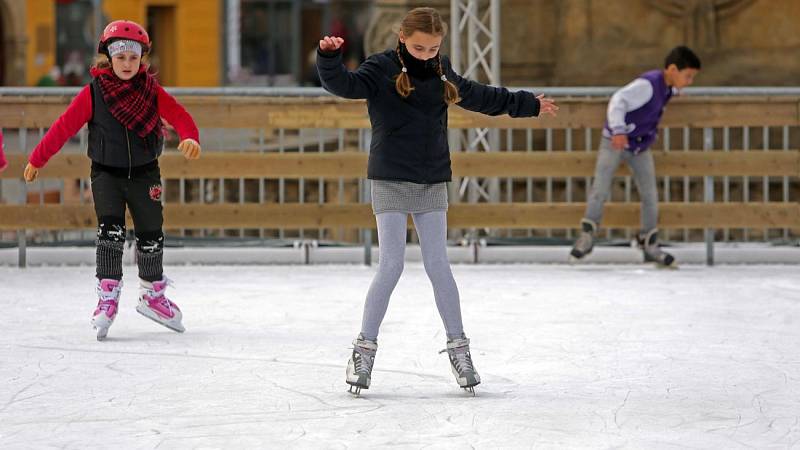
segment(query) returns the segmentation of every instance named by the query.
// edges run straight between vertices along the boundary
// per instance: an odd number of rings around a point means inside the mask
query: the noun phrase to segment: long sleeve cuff
[[[317,49],[317,53],[320,57],[327,58],[333,58],[338,56],[341,55],[341,49],[338,49],[331,51],[322,50],[319,46]]]

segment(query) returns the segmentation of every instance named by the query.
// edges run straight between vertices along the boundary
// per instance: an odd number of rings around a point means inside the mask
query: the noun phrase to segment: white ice
[[[399,447],[558,448],[797,448],[800,444],[800,279],[798,266],[686,266],[674,272],[633,265],[454,265],[467,333],[471,340],[474,360],[483,380],[473,398],[457,388],[444,355],[445,338],[424,270],[419,263],[409,263],[393,298],[380,337],[372,387],[357,398],[347,393],[344,374],[351,341],[359,329],[363,299],[375,269],[353,265],[286,266],[169,266],[166,273],[177,282],[169,294],[183,309],[187,333],[179,335],[135,314],[136,269],[128,266],[120,313],[105,342],[97,342],[88,321],[95,303],[92,267],[0,268],[0,448],[373,448],[386,445]]]

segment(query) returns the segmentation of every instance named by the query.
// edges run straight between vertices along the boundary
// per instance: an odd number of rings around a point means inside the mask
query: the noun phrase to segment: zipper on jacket
[[[125,128],[127,146],[128,154],[128,158],[129,164],[128,169],[128,177],[129,181],[131,179],[132,169],[132,158],[130,144],[129,136],[127,128]]]

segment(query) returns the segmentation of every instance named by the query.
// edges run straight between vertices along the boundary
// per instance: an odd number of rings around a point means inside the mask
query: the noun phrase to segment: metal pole
[[[450,32],[451,46],[451,53],[450,57],[453,70],[459,73],[461,72],[461,31],[459,25],[461,15],[460,2],[459,0],[451,0],[450,16],[451,16]]]
[[[302,83],[302,64],[301,55],[302,17],[301,0],[292,0],[292,31],[293,37],[291,47],[291,56],[290,61],[291,67],[291,71],[295,78],[295,81],[298,85]]]
[[[102,4],[103,0],[93,0],[94,16],[94,34],[96,38],[99,38],[102,32],[103,28],[104,18],[103,20]]]
[[[21,229],[23,230],[18,230],[18,247],[19,251],[18,256],[18,266],[21,268],[27,268],[27,256],[26,252],[27,248],[26,233],[26,229]]]
[[[240,0],[227,0],[226,3],[227,34],[226,39],[227,77],[228,83],[232,82],[238,78],[241,68],[241,56],[240,7]]]
[[[500,32],[501,28],[500,19],[500,0],[491,0],[491,16],[490,20],[491,26],[491,39],[493,42],[491,56],[491,74],[492,78],[491,83],[495,83],[498,87],[501,83],[500,77],[501,57],[501,49]]]
[[[23,268],[27,267],[27,238],[25,229],[21,229],[17,231],[18,247],[18,267]],[[20,148],[23,154],[27,154],[27,128],[19,128],[19,134]],[[24,206],[27,202],[27,183],[23,180],[22,183],[20,193],[20,204]]]
[[[714,228],[706,228],[704,231],[704,235],[706,247],[706,263],[709,267],[714,265]],[[711,205],[714,201],[714,180],[712,176],[704,176],[704,203]],[[704,151],[713,151],[713,129],[706,126],[703,130],[703,147]]]

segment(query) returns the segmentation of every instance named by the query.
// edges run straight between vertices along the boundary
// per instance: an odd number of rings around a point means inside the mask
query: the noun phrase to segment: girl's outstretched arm
[[[201,147],[199,143],[199,131],[193,118],[179,102],[159,85],[158,96],[158,107],[159,115],[164,118],[168,123],[174,127],[181,141],[177,147],[187,159],[198,159],[201,152]]]
[[[92,117],[92,103],[91,86],[87,84],[72,101],[65,112],[56,120],[33,151],[29,157],[29,161],[24,170],[23,177],[27,182],[33,182],[38,176],[38,169],[42,168],[52,156],[56,154],[61,149],[68,139],[75,135]]]
[[[375,57],[371,57],[364,61],[353,73],[347,70],[342,61],[341,45],[345,42],[342,38],[325,36],[321,41],[317,53],[317,68],[322,85],[325,89],[335,95],[351,99],[360,99],[369,98],[377,92],[377,81],[382,75],[381,69]]]
[[[463,78],[452,69],[449,59],[443,56],[442,60],[443,70],[448,80],[456,84],[461,100],[458,105],[466,109],[493,116],[507,114],[512,117],[535,117],[542,113],[554,114],[557,109],[553,101],[542,96],[537,97],[533,93],[525,91],[512,92],[503,87],[493,87]]]
[[[199,131],[193,118],[179,102],[162,87],[159,85],[157,100],[159,115],[168,121],[175,129],[181,140],[188,139],[193,139],[199,142]]]
[[[70,138],[76,134],[92,117],[92,109],[91,86],[87,84],[72,101],[63,114],[56,120],[30,155],[29,162],[34,168],[42,168],[52,156],[56,154]]]

